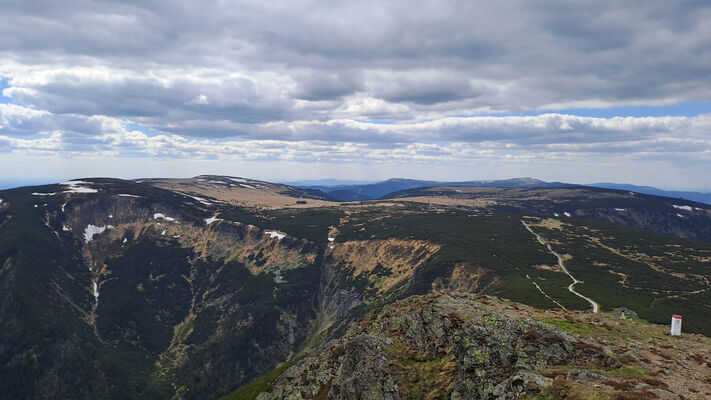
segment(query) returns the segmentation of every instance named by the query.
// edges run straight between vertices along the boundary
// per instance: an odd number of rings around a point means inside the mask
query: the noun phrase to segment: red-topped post
[[[672,316],[671,325],[671,335],[674,336],[680,336],[681,330],[682,320],[682,316],[680,315],[674,315]]]

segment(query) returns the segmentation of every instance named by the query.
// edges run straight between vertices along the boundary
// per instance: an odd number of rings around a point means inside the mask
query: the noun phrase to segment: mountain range
[[[523,188],[544,187],[567,187],[576,185],[557,182],[545,182],[540,180],[529,178],[516,178],[504,180],[489,180],[467,181],[452,182],[419,180],[396,178],[393,178],[380,182],[368,184],[346,185],[312,185],[300,186],[307,188],[319,190],[340,201],[357,201],[378,199],[395,192],[403,190],[439,186],[495,187],[519,187]]]
[[[495,187],[544,188],[557,188],[579,186],[588,186],[629,191],[645,194],[686,199],[711,205],[711,193],[687,191],[669,191],[647,186],[640,186],[628,184],[598,183],[583,185],[559,182],[547,182],[531,178],[517,178],[501,180],[453,181],[433,181],[393,178],[383,181],[374,183],[339,183],[335,180],[330,180],[295,182],[290,184],[300,187],[319,190],[340,201],[358,201],[378,199],[395,192],[403,190],[439,186]]]
[[[662,190],[654,187],[646,186],[642,186],[627,184],[603,183],[593,183],[586,186],[600,187],[603,188],[623,190],[633,191],[638,193],[649,194],[659,196],[679,198],[703,203],[707,204],[711,204],[711,193],[707,192],[681,191],[674,191]]]
[[[711,391],[708,373],[711,345],[711,205],[630,191],[520,179],[501,181],[448,182],[393,180],[367,186],[362,192],[382,199],[342,203],[328,192],[231,176],[204,175],[192,178],[127,180],[92,178],[0,191],[0,399],[72,398],[147,399],[404,398],[595,398],[707,398]],[[682,338],[665,336],[672,313],[684,315]]]

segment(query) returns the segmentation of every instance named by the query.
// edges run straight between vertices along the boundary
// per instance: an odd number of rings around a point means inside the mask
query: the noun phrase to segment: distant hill
[[[680,198],[707,204],[711,204],[711,193],[684,191],[667,191],[648,186],[640,186],[629,184],[603,183],[595,183],[586,185],[595,187],[612,189],[625,190],[646,194],[676,198]]]
[[[523,188],[555,188],[572,187],[578,185],[558,182],[548,182],[526,177],[501,180],[487,180],[465,181],[456,182],[419,180],[396,178],[392,178],[384,181],[371,184],[359,185],[313,186],[301,186],[299,187],[319,190],[328,194],[333,198],[343,201],[357,201],[378,199],[398,191],[421,188],[445,186],[488,187]]]
[[[354,180],[332,179],[328,179],[314,179],[310,180],[288,181],[281,181],[277,182],[280,183],[291,186],[302,187],[308,186],[311,187],[318,187],[331,188],[337,186],[341,186],[364,185],[378,182],[375,180]]]

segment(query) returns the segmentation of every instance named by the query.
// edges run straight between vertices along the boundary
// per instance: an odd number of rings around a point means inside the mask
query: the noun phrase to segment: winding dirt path
[[[525,221],[521,219],[521,221],[524,226],[529,232],[535,236],[539,243],[547,247],[547,248],[552,254],[556,256],[560,269],[571,278],[573,282],[568,286],[568,290],[575,295],[585,300],[590,303],[593,309],[593,313],[598,313],[599,307],[598,303],[590,298],[583,295],[576,291],[575,292],[574,286],[582,281],[577,280],[568,270],[565,266],[564,262],[561,256],[556,252],[552,248],[539,234],[535,233]]]
[[[537,283],[532,280],[528,274],[526,276],[531,282],[539,291],[542,294],[551,301],[562,309],[567,311],[567,308],[565,307],[560,303],[551,297],[545,292],[542,289]]]

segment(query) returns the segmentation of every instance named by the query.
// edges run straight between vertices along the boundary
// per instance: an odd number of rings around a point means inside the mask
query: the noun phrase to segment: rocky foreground
[[[464,294],[432,294],[403,300],[368,315],[353,326],[345,336],[322,345],[298,361],[274,381],[270,391],[259,394],[256,399],[544,399],[706,399],[711,397],[711,339],[701,335],[684,334],[680,337],[670,337],[666,327],[647,323],[620,313],[594,314],[565,311],[543,311],[493,297]]]

